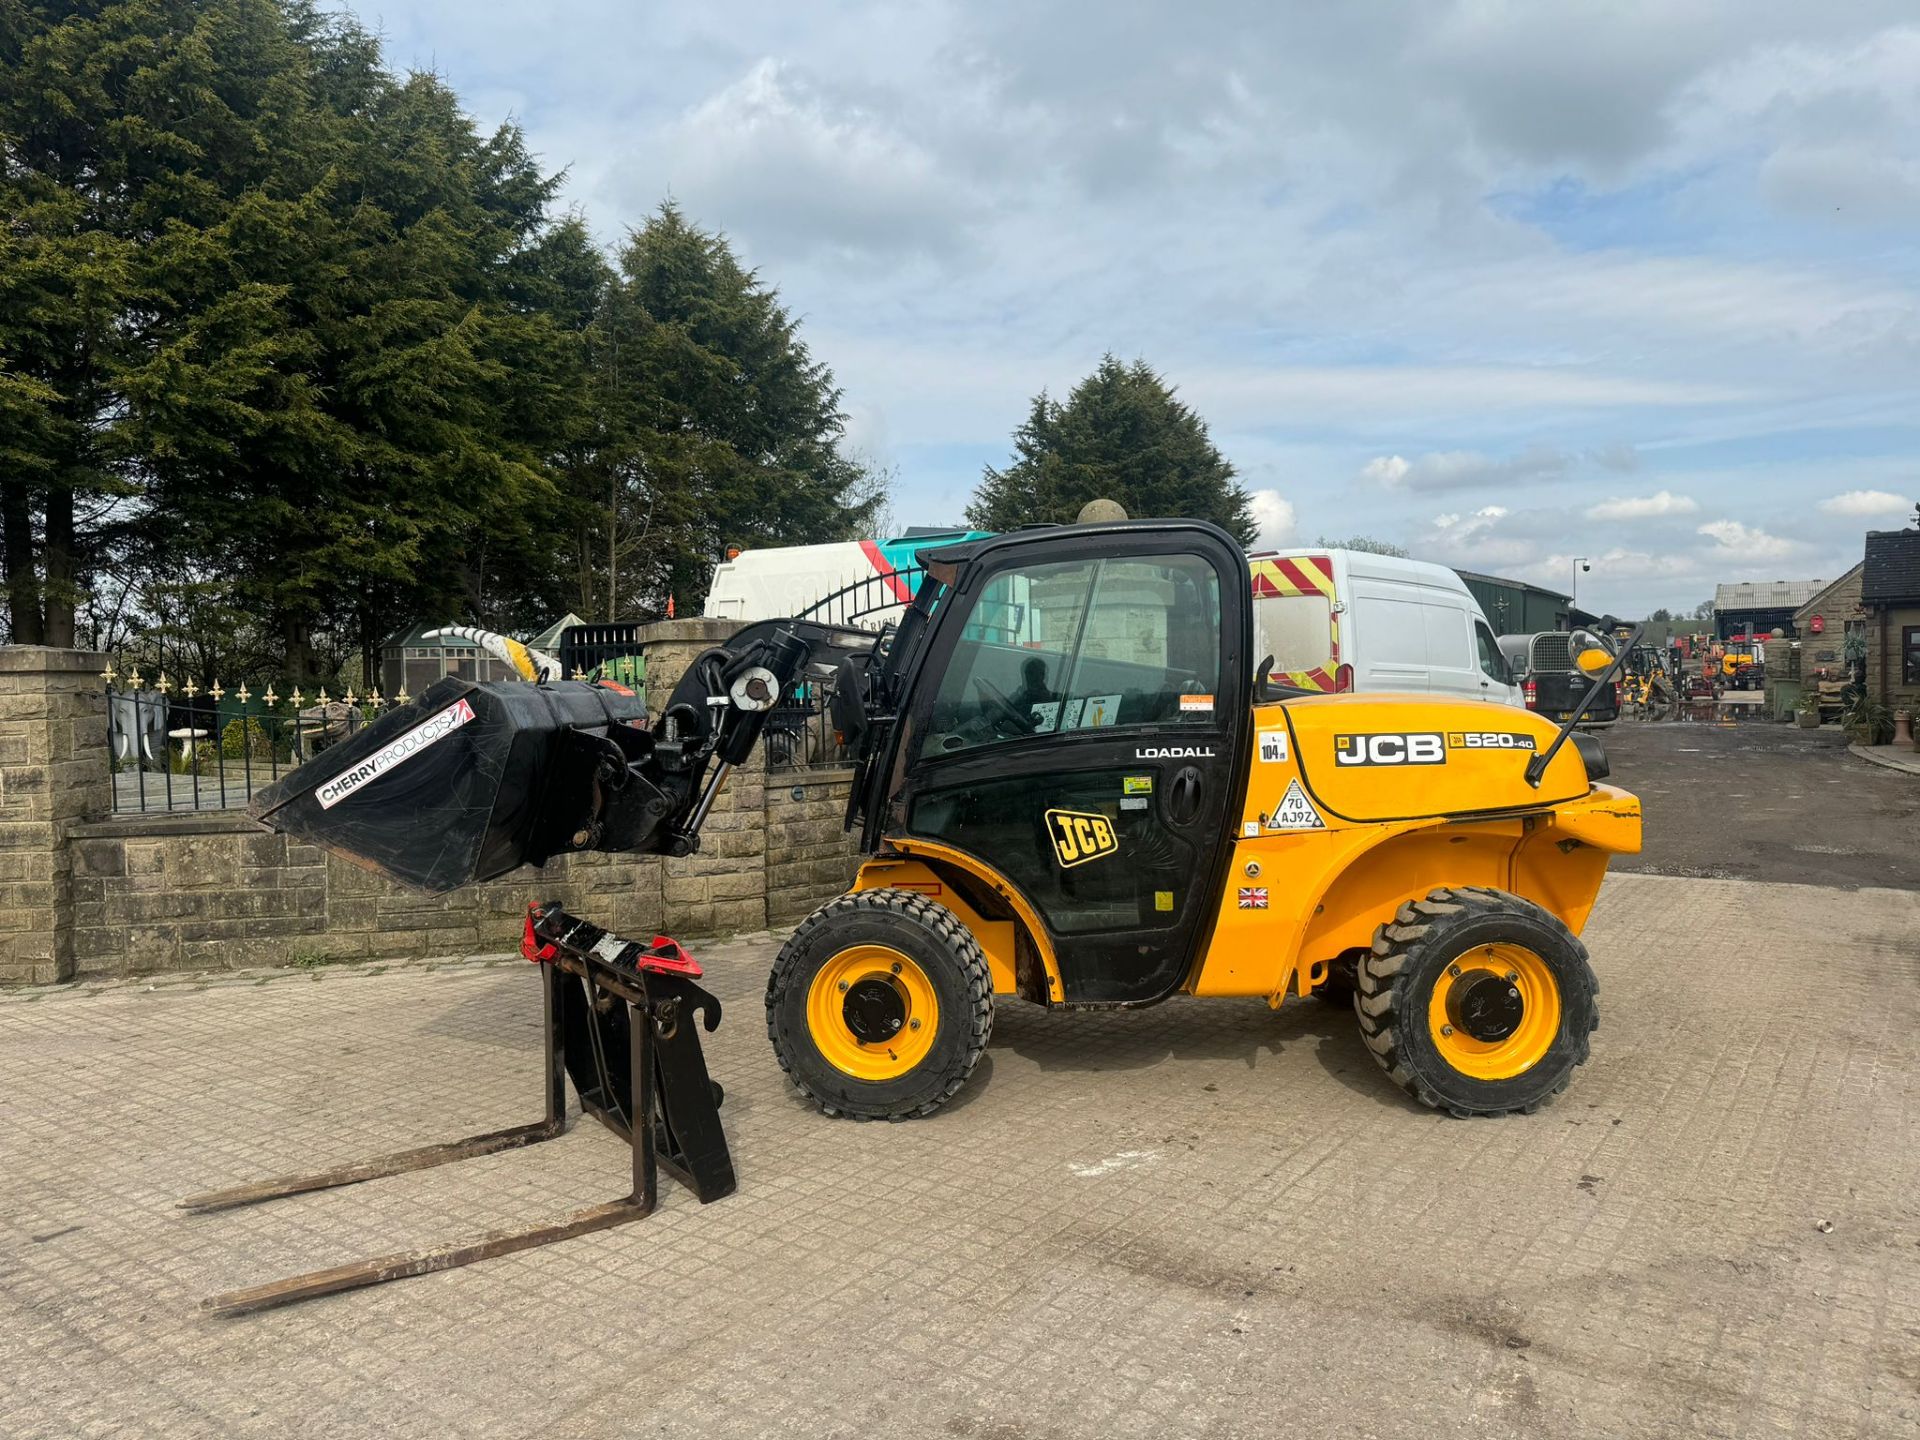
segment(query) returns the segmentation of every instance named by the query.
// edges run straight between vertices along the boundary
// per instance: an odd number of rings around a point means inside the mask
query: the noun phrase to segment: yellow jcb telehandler
[[[478,684],[450,678],[263,794],[255,812],[279,828],[357,856],[413,884],[441,890],[579,848],[689,853],[727,769],[750,755],[770,710],[793,685],[832,679],[831,718],[856,759],[849,812],[866,856],[851,889],[813,913],[780,949],[765,995],[768,1037],[791,1080],[827,1114],[896,1120],[931,1113],[965,1084],[987,1045],[995,1005],[1013,997],[1052,1008],[1143,1007],[1180,995],[1283,998],[1350,992],[1364,1041],[1392,1080],[1425,1104],[1460,1115],[1529,1111],[1566,1085],[1597,1023],[1595,977],[1579,939],[1612,854],[1639,850],[1639,801],[1610,784],[1599,741],[1515,707],[1418,695],[1328,695],[1271,684],[1256,638],[1246,557],[1224,532],[1202,522],[1169,520],[1034,528],[923,552],[926,577],[900,622],[875,636],[800,620],[760,622],[697,659],[657,717],[630,693],[576,682]],[[1597,694],[1621,665],[1603,641],[1583,634],[1574,649]]]
[[[695,659],[657,716],[624,685],[557,680],[558,662],[502,637],[475,632],[533,683],[445,680],[325,751],[255,797],[258,818],[419,888],[441,891],[580,849],[689,854],[730,768],[749,758],[783,696],[831,681],[831,716],[856,758],[849,812],[866,856],[851,890],[811,914],[779,951],[765,997],[774,1054],[800,1091],[830,1115],[901,1120],[933,1112],[963,1086],[987,1046],[995,1005],[1013,997],[1052,1008],[1143,1007],[1176,996],[1351,996],[1363,1040],[1391,1079],[1423,1103],[1461,1116],[1535,1110],[1587,1058],[1598,984],[1579,938],[1612,854],[1639,849],[1639,802],[1611,785],[1598,741],[1573,729],[1621,663],[1594,636],[1575,637],[1576,662],[1597,680],[1563,726],[1497,703],[1298,691],[1272,683],[1256,642],[1247,559],[1223,531],[1197,521],[1148,521],[1030,529],[922,553],[927,575],[899,624],[874,635],[798,619],[757,623]],[[721,1019],[696,962],[668,937],[618,937],[552,903],[530,909],[522,945],[544,983],[544,1118],[524,1125],[190,1197],[182,1206],[202,1212],[308,1194],[539,1143],[565,1131],[569,1078],[583,1107],[630,1142],[632,1192],[546,1222],[311,1272],[210,1297],[208,1310],[229,1315],[459,1266],[631,1222],[652,1212],[661,1169],[710,1202],[732,1192],[735,1173],[697,1035]]]

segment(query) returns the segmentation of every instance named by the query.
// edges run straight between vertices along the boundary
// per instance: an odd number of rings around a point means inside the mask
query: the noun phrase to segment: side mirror
[[[1570,638],[1570,649],[1575,666],[1586,675],[1597,675],[1614,663],[1615,656],[1604,640],[1589,631],[1577,629]]]

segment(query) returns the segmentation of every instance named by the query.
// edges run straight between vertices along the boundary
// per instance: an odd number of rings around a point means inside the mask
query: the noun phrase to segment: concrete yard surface
[[[550,1144],[319,1195],[197,1218],[173,1208],[182,1195],[537,1117],[539,985],[520,960],[131,982],[0,999],[0,1436],[204,1436],[1090,1436],[1906,1436],[1920,1434],[1920,966],[1913,893],[1624,874],[1609,881],[1588,936],[1603,987],[1594,1055],[1569,1092],[1535,1116],[1461,1122],[1419,1109],[1378,1074],[1347,1012],[1323,1004],[1177,1001],[1147,1012],[1055,1015],[1009,1002],[972,1084],[936,1118],[894,1126],[826,1120],[785,1090],[765,1037],[760,996],[775,940],[739,940],[701,953],[729,1014],[707,1047],[739,1173],[740,1193],[706,1208],[666,1180],[661,1212],[636,1224],[468,1268],[235,1320],[199,1314],[204,1294],[560,1213],[624,1192],[625,1149],[592,1123]]]

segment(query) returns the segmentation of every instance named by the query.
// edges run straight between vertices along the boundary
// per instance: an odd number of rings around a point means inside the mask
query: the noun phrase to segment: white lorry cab
[[[1298,549],[1251,554],[1256,666],[1271,656],[1270,678],[1280,684],[1325,691],[1435,693],[1521,706],[1525,701],[1483,612],[1456,572],[1439,564],[1345,549]]]

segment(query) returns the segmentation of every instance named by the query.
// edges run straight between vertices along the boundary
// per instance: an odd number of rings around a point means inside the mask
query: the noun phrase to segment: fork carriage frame
[[[709,1031],[720,1023],[720,1002],[691,978],[699,972],[662,936],[651,947],[624,941],[563,912],[557,903],[530,908],[525,953],[539,961],[543,987],[545,1116],[536,1122],[357,1161],[316,1172],[285,1176],[189,1197],[178,1208],[207,1213],[405,1174],[554,1139],[567,1131],[567,1083],[570,1072],[584,1111],[630,1142],[633,1181],[629,1194],[540,1225],[494,1230],[456,1242],[344,1264],[211,1296],[201,1306],[212,1314],[235,1315],[479,1262],[642,1219],[657,1207],[659,1169],[686,1185],[704,1205],[734,1192],[735,1176],[718,1112],[721,1090],[708,1076],[694,1014],[700,1012]],[[568,1053],[569,1029],[576,1033],[575,1051]]]

